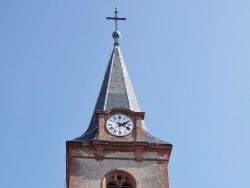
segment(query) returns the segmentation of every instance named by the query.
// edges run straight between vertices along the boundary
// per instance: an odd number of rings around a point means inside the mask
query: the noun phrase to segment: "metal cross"
[[[117,24],[118,20],[126,20],[126,18],[119,18],[117,14],[118,14],[118,9],[116,5],[115,6],[115,17],[106,17],[107,20],[111,20],[110,19],[115,21],[115,30],[118,30],[118,28]]]

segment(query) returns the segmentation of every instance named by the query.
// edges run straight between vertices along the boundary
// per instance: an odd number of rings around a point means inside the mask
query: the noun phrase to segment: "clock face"
[[[134,127],[133,121],[127,116],[122,114],[116,114],[109,117],[109,118],[106,122],[106,127],[108,131],[112,134],[116,136],[125,136],[131,133]]]

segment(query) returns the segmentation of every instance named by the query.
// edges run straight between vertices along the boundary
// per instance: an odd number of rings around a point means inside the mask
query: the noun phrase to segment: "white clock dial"
[[[116,136],[125,136],[131,133],[134,127],[133,121],[127,116],[122,114],[116,114],[109,117],[109,118],[106,122],[106,129],[112,134]]]

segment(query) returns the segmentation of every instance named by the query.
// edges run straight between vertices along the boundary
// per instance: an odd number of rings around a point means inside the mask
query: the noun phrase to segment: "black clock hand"
[[[123,126],[127,124],[128,123],[130,122],[128,121],[124,122],[121,124]]]
[[[131,131],[131,128],[126,126],[122,124],[120,125],[124,127],[129,131],[130,129]]]
[[[120,124],[120,118],[119,120],[119,124],[118,122],[119,130],[119,136],[121,134],[120,127],[121,127]]]

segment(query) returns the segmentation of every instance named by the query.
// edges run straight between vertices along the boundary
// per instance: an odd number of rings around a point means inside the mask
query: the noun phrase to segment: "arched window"
[[[103,180],[103,188],[136,188],[136,182],[132,175],[127,172],[120,170],[114,170],[105,175],[104,179]]]
[[[118,186],[113,183],[108,183],[107,188],[118,188],[116,187]]]

